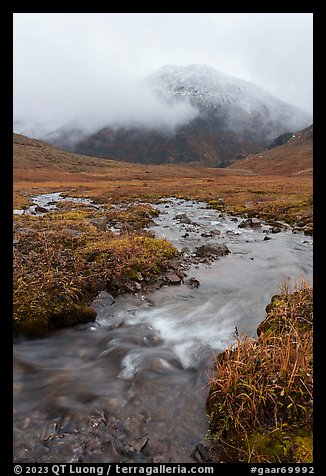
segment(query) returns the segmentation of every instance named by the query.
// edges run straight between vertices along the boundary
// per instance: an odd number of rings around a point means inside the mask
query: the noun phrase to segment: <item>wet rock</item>
[[[213,230],[209,231],[201,233],[201,236],[204,237],[213,237],[219,235],[220,235],[220,231],[218,230]]]
[[[198,443],[192,455],[192,456],[196,461],[200,463],[204,463],[209,460],[209,453],[208,449],[203,445],[204,444]]]
[[[187,254],[187,255],[191,254],[191,251],[189,247],[183,247],[181,250],[181,254],[184,254],[182,255]]]
[[[182,213],[175,215],[174,219],[179,221],[180,223],[187,224],[191,224],[193,223],[189,218],[186,213]]]
[[[139,282],[135,282],[133,285],[133,288],[132,288],[135,292],[135,289],[137,293],[138,292],[142,290],[142,287],[140,283]]]
[[[124,446],[123,445],[122,452],[125,454],[132,454],[134,453],[139,454],[145,447],[147,445],[148,439],[147,437],[143,437],[135,440],[131,440],[128,445]]]
[[[155,346],[162,343],[163,341],[163,339],[162,339],[159,331],[152,333],[144,337],[145,342],[151,345],[151,346]]]
[[[52,205],[56,205],[57,203],[57,201],[51,201],[47,202],[47,205],[52,206]]]
[[[238,218],[234,217],[233,216],[230,220],[233,222],[238,222]]]
[[[238,226],[238,228],[260,228],[261,226],[261,222],[259,219],[255,218],[250,218],[246,220],[241,222]]]
[[[190,277],[186,282],[187,286],[191,288],[198,288],[200,284],[199,280],[198,280],[195,278],[194,277]]]
[[[265,236],[263,240],[264,241],[271,240],[271,237],[267,236]]]
[[[35,212],[40,213],[47,213],[49,210],[46,208],[40,206],[36,206],[35,208]]]
[[[227,230],[226,233],[227,235],[234,236],[239,236],[239,233],[236,232],[232,230]]]
[[[230,251],[225,244],[217,244],[215,245],[203,245],[199,247],[196,248],[196,256],[202,258],[204,258],[214,256],[222,256],[226,255],[230,253]]]
[[[90,305],[99,313],[104,310],[108,307],[112,305],[115,301],[112,295],[106,291],[102,290]]]
[[[220,197],[217,199],[217,205],[224,206],[225,204],[224,199]]]
[[[274,234],[279,233],[282,231],[281,228],[277,227],[272,227],[270,231],[270,232]]]
[[[164,276],[164,281],[171,285],[177,285],[181,283],[181,278],[175,273],[171,273],[169,274]]]
[[[183,235],[181,236],[184,238],[185,238],[189,237],[189,233],[187,232]]]
[[[311,226],[306,225],[304,228],[304,235],[313,235],[313,227]]]

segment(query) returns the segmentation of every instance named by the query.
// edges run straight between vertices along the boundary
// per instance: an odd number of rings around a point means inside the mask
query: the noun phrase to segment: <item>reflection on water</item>
[[[58,331],[46,339],[16,342],[14,348],[14,461],[64,462],[194,462],[191,456],[194,446],[204,438],[208,428],[205,412],[205,401],[208,393],[207,378],[211,367],[213,353],[219,353],[232,341],[236,325],[240,332],[255,335],[257,325],[265,316],[264,310],[272,295],[278,291],[281,280],[297,279],[303,276],[312,281],[312,239],[287,231],[270,235],[270,241],[263,240],[270,228],[266,225],[257,230],[238,228],[238,223],[227,217],[220,217],[217,211],[205,209],[203,204],[172,199],[158,206],[162,212],[153,228],[158,235],[168,237],[180,250],[186,246],[190,254],[196,247],[206,243],[225,243],[232,253],[209,265],[202,263],[192,266],[187,274],[200,280],[200,287],[193,289],[184,285],[165,287],[146,296],[120,296],[115,303],[106,307],[99,306],[96,323]],[[192,223],[183,223],[174,216],[185,212]],[[220,231],[219,235],[208,239],[200,235],[211,230]]]

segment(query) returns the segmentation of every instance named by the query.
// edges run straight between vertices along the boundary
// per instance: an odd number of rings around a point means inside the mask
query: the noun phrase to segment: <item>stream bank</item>
[[[160,289],[116,296],[114,301],[95,302],[96,321],[54,332],[46,338],[32,340],[18,339],[14,347],[14,460],[18,462],[194,462],[193,453],[198,442],[204,440],[208,429],[205,404],[209,390],[207,383],[212,369],[213,355],[221,353],[234,338],[235,327],[248,335],[255,335],[257,326],[263,320],[266,305],[277,291],[282,280],[305,278],[312,281],[312,239],[300,234],[293,234],[290,229],[274,233],[269,225],[238,227],[243,220],[221,215],[215,210],[209,210],[204,203],[171,199],[156,206],[160,212],[150,230],[161,238],[169,240],[189,262],[187,273],[194,285],[161,283]],[[218,247],[231,251],[221,256],[197,256],[198,250],[205,245],[210,253]]]

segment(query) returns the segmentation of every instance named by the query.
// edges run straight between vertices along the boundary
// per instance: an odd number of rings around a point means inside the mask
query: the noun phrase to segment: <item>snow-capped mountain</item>
[[[311,117],[306,113],[276,98],[249,82],[229,76],[209,66],[193,64],[185,67],[168,65],[162,67],[147,79],[156,92],[168,101],[177,101],[187,99],[203,113],[214,113],[229,120],[227,124],[230,130],[237,131],[246,125],[251,118],[260,118],[263,124],[270,128],[269,134],[271,138],[284,127],[288,130],[297,130],[311,123]]]
[[[42,139],[65,149],[86,155],[105,157],[117,160],[144,163],[189,163],[214,166],[225,166],[247,154],[255,152],[266,147],[278,136],[286,131],[299,130],[312,124],[312,117],[296,108],[277,99],[251,83],[227,75],[205,65],[192,65],[188,66],[164,66],[143,80],[147,88],[166,105],[171,105],[168,116],[173,124],[173,112],[177,103],[190,104],[198,113],[190,116],[180,125],[167,128],[159,127],[157,123],[144,124],[136,121],[124,125],[111,123],[105,124],[98,119],[76,120],[62,126],[42,137]]]

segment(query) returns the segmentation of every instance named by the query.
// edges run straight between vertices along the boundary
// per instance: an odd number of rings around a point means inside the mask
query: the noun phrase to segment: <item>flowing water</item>
[[[95,323],[57,331],[47,338],[32,340],[18,340],[14,346],[14,459],[18,462],[194,462],[191,455],[197,443],[203,440],[208,430],[205,408],[208,392],[207,381],[212,368],[213,355],[222,352],[234,338],[234,330],[255,336],[257,325],[265,318],[265,308],[273,294],[278,292],[281,281],[303,277],[312,283],[312,239],[301,234],[293,234],[290,229],[271,235],[269,226],[265,225],[258,229],[238,228],[239,221],[205,208],[205,204],[171,199],[156,206],[162,211],[152,228],[157,235],[166,237],[180,250],[185,247],[184,252],[190,254],[202,244],[225,243],[231,253],[210,264],[200,263],[192,265],[186,274],[200,281],[199,288],[191,288],[184,284],[164,287],[146,295],[126,295],[118,297],[112,305],[110,298],[96,301],[97,318]],[[201,237],[211,231],[221,233],[212,237]],[[174,218],[179,214],[187,214],[188,220]]]

